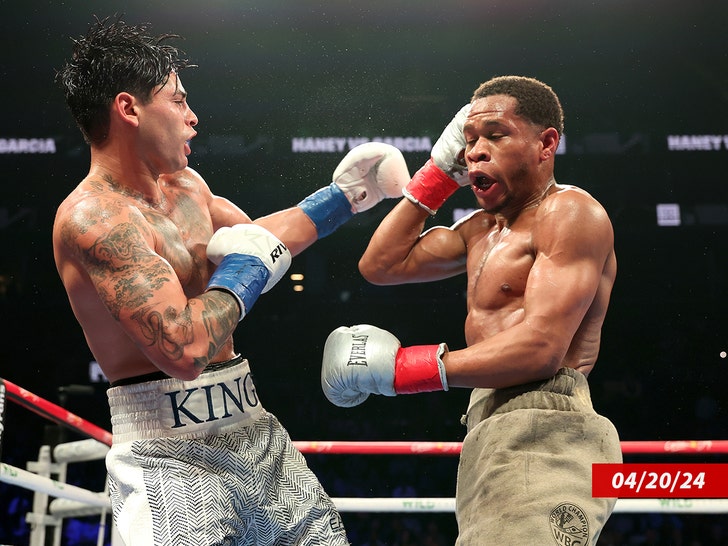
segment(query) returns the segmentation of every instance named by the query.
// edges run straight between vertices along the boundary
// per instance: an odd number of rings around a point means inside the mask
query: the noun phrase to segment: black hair
[[[516,114],[543,128],[554,127],[562,136],[564,128],[564,113],[558,97],[551,87],[536,79],[522,76],[498,76],[483,83],[476,89],[471,100],[482,98],[493,95],[506,95],[514,97],[518,103],[515,110]]]
[[[120,15],[114,19],[108,18],[101,20],[96,17],[85,36],[73,40],[72,56],[56,74],[56,81],[62,86],[67,104],[86,141],[90,143],[102,143],[108,135],[110,115],[109,107],[119,92],[128,92],[145,102],[151,100],[153,89],[167,82],[171,72],[178,72],[184,68],[194,66],[184,59],[180,50],[163,42],[181,37],[174,34],[163,34],[156,36],[147,34],[148,24],[130,25],[123,21]]]

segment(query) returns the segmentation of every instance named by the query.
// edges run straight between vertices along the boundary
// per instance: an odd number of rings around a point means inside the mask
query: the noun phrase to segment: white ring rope
[[[49,513],[59,517],[79,517],[98,514],[104,509],[110,509],[109,497],[103,493],[96,493],[32,473],[0,462],[0,480],[5,482],[48,494],[56,498],[49,504]],[[332,499],[341,512],[411,512],[432,513],[455,512],[455,498],[430,498],[358,498],[340,497]],[[624,499],[617,500],[614,513],[686,513],[719,514],[728,513],[728,499]],[[78,462],[102,459],[109,450],[108,446],[94,439],[88,439],[56,445],[53,452],[55,460],[63,463]]]
[[[65,463],[80,462],[104,459],[110,448],[105,444],[93,439],[88,439],[58,444],[53,451],[53,456],[56,462]]]
[[[5,482],[45,493],[56,498],[49,504],[49,512],[56,517],[79,517],[99,514],[104,509],[110,509],[110,503],[107,495],[90,491],[31,473],[5,464],[0,464],[0,480]],[[430,513],[455,512],[455,498],[358,498],[340,497],[332,499],[340,512],[410,512]],[[723,514],[728,513],[728,499],[618,499],[614,513],[676,513]],[[77,462],[103,458],[108,450],[108,446],[91,439],[57,445],[54,451],[54,457],[60,462]]]
[[[391,498],[387,497],[375,498],[362,498],[336,497],[332,499],[339,512],[368,513],[455,513],[455,499],[450,497],[420,498],[413,497]],[[617,500],[613,513],[661,513],[684,514],[728,514],[728,499],[624,499]],[[52,501],[49,506],[49,511],[52,515],[60,517],[81,517],[99,514],[104,508],[97,506],[92,506],[79,502],[59,498]]]
[[[430,513],[455,511],[455,498],[390,498],[332,498],[340,512],[425,512]],[[728,513],[728,499],[618,499],[613,513],[678,513],[719,514]]]
[[[62,498],[56,498],[49,503],[48,508],[49,513],[54,516],[64,518],[73,518],[99,515],[106,509],[110,509],[110,503],[108,507],[92,506],[79,501]]]
[[[97,493],[8,465],[0,462],[0,481],[26,488],[55,497],[48,507],[51,514],[58,517],[76,517],[99,514],[111,508],[108,492]],[[111,443],[111,434],[9,382],[5,381],[5,386],[10,388],[11,399],[30,409],[39,406],[35,411],[47,418],[86,434],[92,438],[58,445],[53,452],[55,460],[60,463],[90,461],[104,458]],[[302,453],[330,453],[441,455],[458,455],[462,444],[458,442],[342,442],[312,441],[293,443]],[[332,498],[340,512],[455,512],[455,498],[385,498]],[[728,499],[625,499],[617,500],[614,513],[673,513],[728,514]],[[728,453],[728,440],[710,441],[644,442],[621,442],[624,453]]]
[[[19,486],[36,491],[47,494],[54,497],[59,497],[73,500],[90,505],[102,508],[110,508],[110,502],[108,496],[102,493],[96,493],[65,483],[35,474],[4,463],[0,463],[0,481]]]
[[[32,473],[0,462],[0,481],[44,493],[56,498],[50,503],[49,510],[51,514],[60,517],[78,517],[98,514],[110,508],[110,502],[107,494],[93,492]],[[332,499],[340,512],[421,512],[426,513],[455,512],[455,498],[354,498],[340,497]],[[614,513],[680,513],[723,514],[728,513],[728,499],[618,499]],[[76,454],[89,461],[93,451],[97,456],[109,449],[95,440],[83,440],[61,448],[62,444],[56,447],[54,454],[59,451],[69,461],[73,460],[72,454]]]

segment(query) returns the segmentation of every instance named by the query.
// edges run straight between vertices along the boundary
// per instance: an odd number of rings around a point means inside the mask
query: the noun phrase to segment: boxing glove
[[[327,236],[356,214],[367,210],[386,198],[393,198],[402,196],[402,189],[409,180],[409,172],[402,153],[395,147],[381,142],[368,142],[355,147],[344,157],[335,170],[332,177],[332,183],[304,199],[298,205],[312,221],[316,227],[319,238]]]
[[[466,143],[463,132],[463,126],[472,105],[468,104],[462,107],[446,127],[431,150],[431,157],[415,174],[403,190],[404,196],[425,210],[433,216],[446,200],[460,187],[469,185],[470,181],[463,160],[463,155]]]
[[[444,365],[441,357],[447,350],[446,344],[402,348],[400,342],[393,334],[371,325],[358,325],[350,327],[339,327],[328,336],[325,344],[322,362],[321,383],[323,391],[328,400],[339,407],[351,407],[362,403],[371,394],[391,396],[448,389]]]
[[[290,252],[286,246],[271,233],[261,226],[252,224],[238,224],[231,227],[222,227],[214,233],[207,246],[207,258],[218,266],[212,276],[205,291],[215,289],[227,291],[235,297],[240,307],[240,321],[249,312],[259,295],[268,291],[280,280],[290,266],[292,259]]]

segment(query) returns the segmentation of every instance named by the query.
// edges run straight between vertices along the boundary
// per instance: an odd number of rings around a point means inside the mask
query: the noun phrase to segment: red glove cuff
[[[440,357],[445,351],[447,347],[443,344],[438,345],[414,346],[399,349],[396,356],[395,365],[394,388],[396,394],[409,394],[443,390],[447,390],[447,383],[443,364]]]
[[[404,190],[404,195],[413,202],[421,206],[431,214],[434,214],[455,191],[460,187],[458,183],[452,179],[441,169],[430,158],[414,175]]]

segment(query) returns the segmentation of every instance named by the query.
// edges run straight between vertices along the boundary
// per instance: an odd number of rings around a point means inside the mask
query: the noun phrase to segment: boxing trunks
[[[287,545],[348,545],[338,512],[299,451],[295,449],[287,432],[274,416],[264,410],[258,398],[246,360],[238,359],[210,367],[193,381],[164,378],[111,387],[108,391],[113,437],[113,444],[106,459],[114,520],[119,534],[127,546]]]
[[[473,389],[465,422],[468,432],[463,443],[457,478],[456,513],[459,529],[456,546],[550,545],[559,546],[595,546],[600,533],[616,503],[615,498],[592,498],[591,463],[618,463],[623,460],[617,431],[609,420],[593,411],[587,379],[582,373],[565,367],[551,379],[503,389]]]

